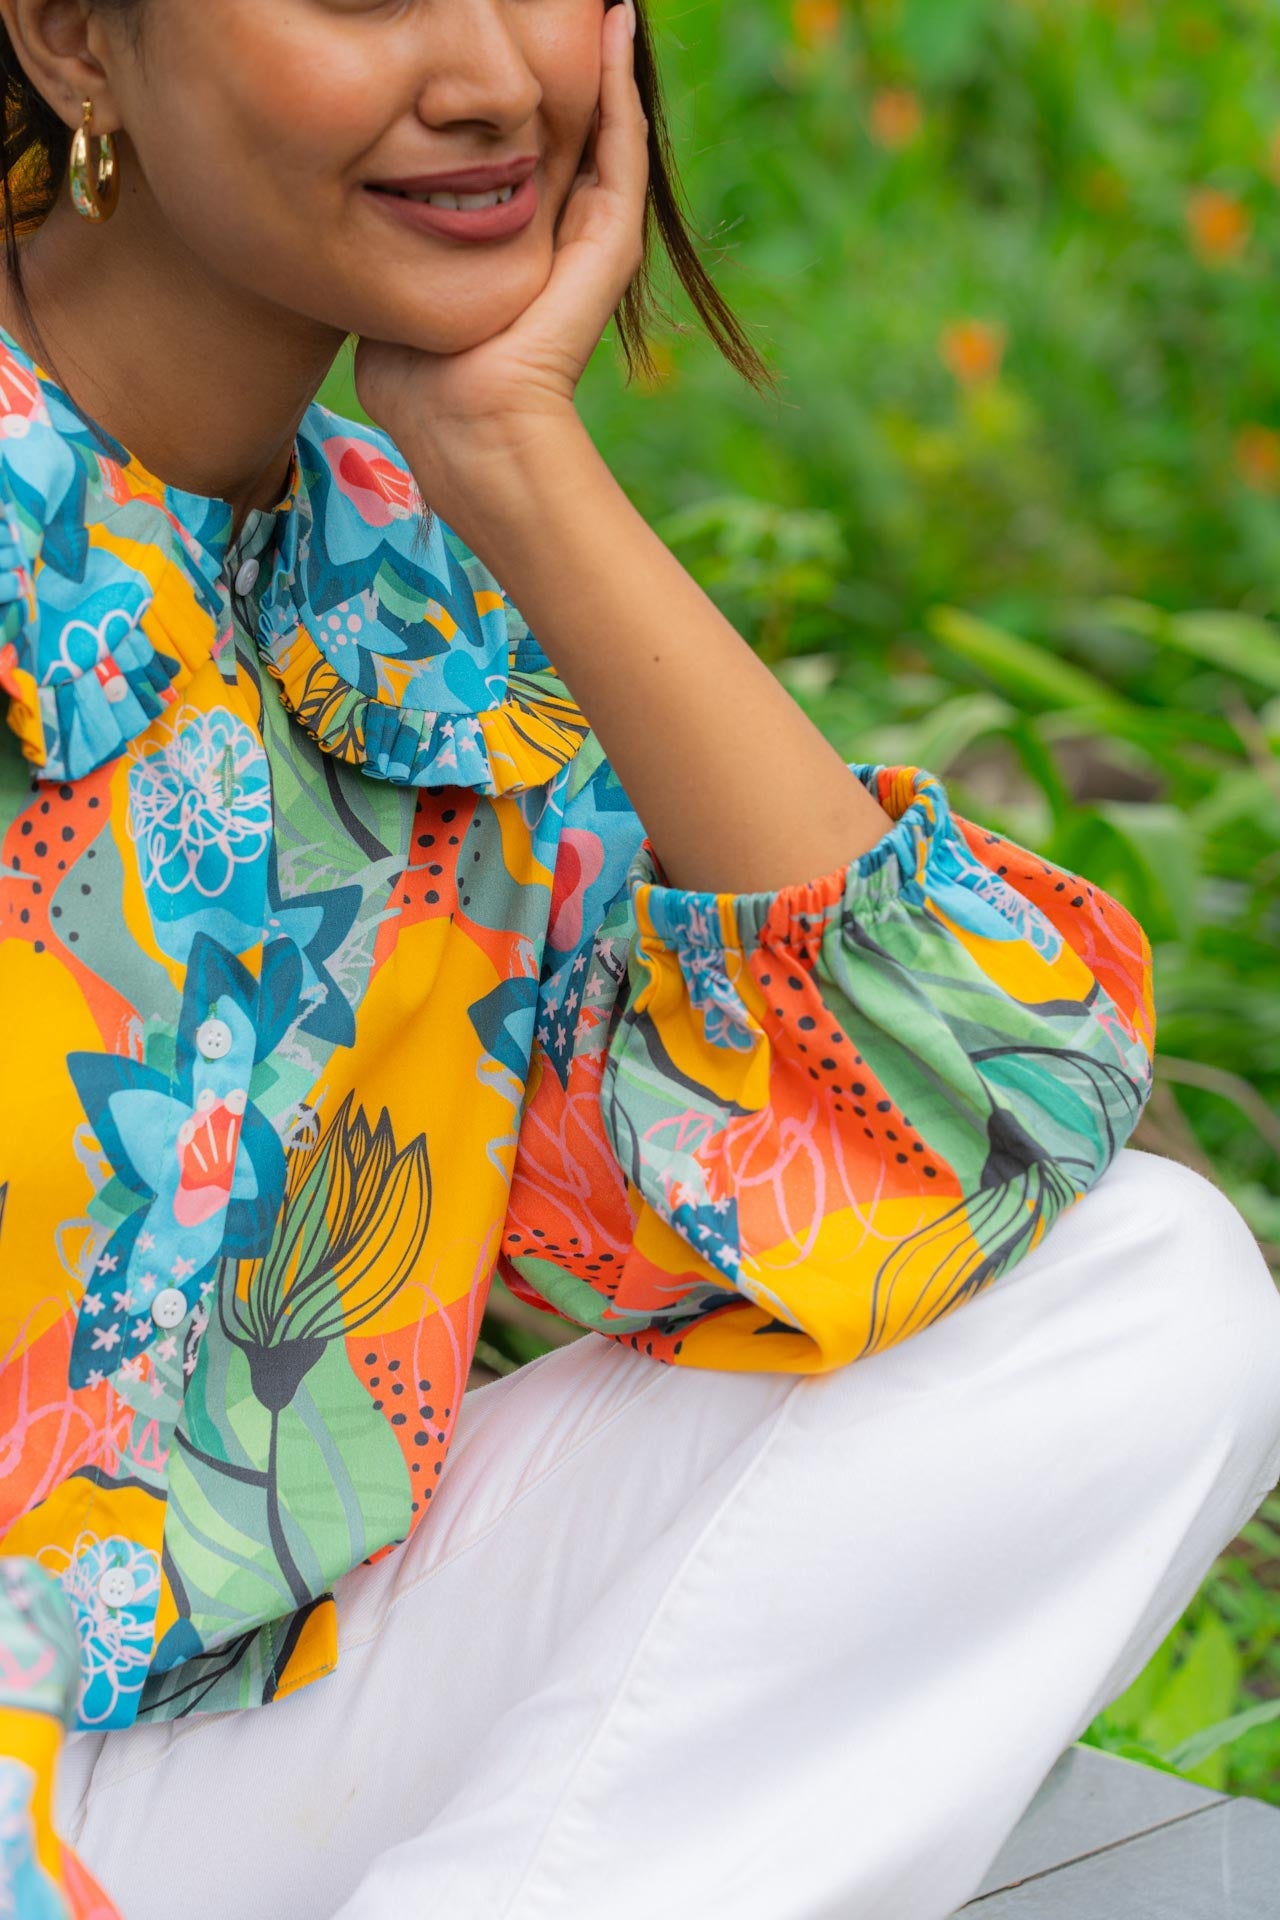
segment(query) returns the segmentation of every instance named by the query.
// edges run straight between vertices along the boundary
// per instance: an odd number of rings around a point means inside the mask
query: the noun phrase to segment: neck
[[[90,222],[76,213],[66,192],[22,247],[23,281],[53,366],[29,338],[16,311],[12,290],[0,284],[0,322],[90,416],[159,479],[173,486],[232,504],[234,537],[251,508],[272,508],[284,493],[297,428],[346,336],[337,329],[258,300],[213,274],[146,211],[155,207],[148,193],[125,190],[108,226]]]

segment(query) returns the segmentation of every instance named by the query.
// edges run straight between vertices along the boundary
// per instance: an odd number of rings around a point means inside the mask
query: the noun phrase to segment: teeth
[[[471,210],[503,204],[511,198],[515,190],[514,186],[508,186],[488,192],[471,194],[440,191],[431,193],[405,193],[398,196],[408,198],[419,203],[456,210]]]

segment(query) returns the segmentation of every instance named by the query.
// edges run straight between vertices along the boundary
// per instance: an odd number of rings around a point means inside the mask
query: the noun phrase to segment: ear
[[[32,86],[71,129],[82,124],[84,98],[93,100],[93,131],[100,134],[118,131],[121,124],[110,79],[113,52],[118,55],[124,44],[121,34],[108,32],[110,17],[89,9],[88,0],[0,0],[0,18],[7,27],[16,57]]]

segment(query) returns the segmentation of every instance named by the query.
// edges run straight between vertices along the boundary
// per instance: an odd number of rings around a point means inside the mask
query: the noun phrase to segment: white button
[[[195,1039],[197,1050],[205,1060],[219,1060],[225,1058],[231,1050],[233,1042],[232,1030],[225,1021],[217,1018],[210,1018],[201,1023],[196,1032]]]
[[[106,680],[103,684],[103,695],[109,704],[119,704],[128,696],[129,690],[128,684],[123,675],[115,674]]]
[[[259,562],[256,558],[249,558],[242,563],[235,577],[234,585],[237,595],[246,596],[251,592],[257,581],[260,569]]]
[[[134,1597],[134,1578],[127,1569],[117,1567],[109,1569],[102,1574],[97,1584],[97,1591],[104,1604],[112,1609],[126,1606]]]
[[[188,1306],[185,1297],[180,1290],[171,1287],[160,1290],[151,1305],[151,1316],[158,1327],[166,1330],[177,1326],[187,1316]]]

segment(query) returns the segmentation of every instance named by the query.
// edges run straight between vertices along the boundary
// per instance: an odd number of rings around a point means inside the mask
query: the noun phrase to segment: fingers
[[[648,178],[647,123],[634,74],[634,42],[629,22],[635,0],[621,0],[605,11],[602,30],[602,68],[597,130],[594,143],[595,163],[601,185],[642,202]]]
[[[593,113],[583,151],[578,172],[575,178],[575,186],[580,182],[586,184],[597,184],[599,177],[595,159],[595,142],[598,130],[600,114],[598,105]]]

